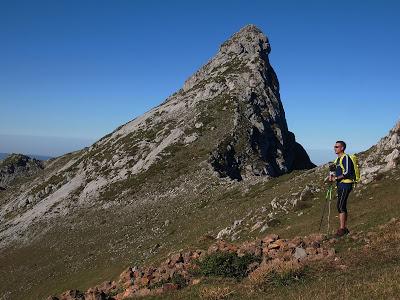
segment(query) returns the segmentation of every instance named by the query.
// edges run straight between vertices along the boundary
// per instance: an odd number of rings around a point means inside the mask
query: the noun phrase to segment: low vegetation
[[[219,276],[233,278],[239,280],[243,278],[248,275],[248,268],[251,263],[256,262],[260,262],[261,258],[250,254],[246,254],[240,257],[236,253],[228,252],[216,252],[207,256],[203,260],[199,262],[199,274],[205,276]]]

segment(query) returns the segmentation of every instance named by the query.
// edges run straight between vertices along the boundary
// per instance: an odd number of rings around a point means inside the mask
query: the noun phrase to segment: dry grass
[[[291,260],[289,261],[270,261],[270,262],[261,264],[259,268],[252,272],[248,277],[250,285],[252,289],[264,290],[270,285],[285,286],[289,285],[295,281],[298,281],[304,274],[305,269],[304,265],[295,260]]]
[[[215,300],[226,299],[226,298],[234,293],[234,292],[235,291],[228,287],[205,287],[200,290],[199,295],[201,299],[211,300]]]

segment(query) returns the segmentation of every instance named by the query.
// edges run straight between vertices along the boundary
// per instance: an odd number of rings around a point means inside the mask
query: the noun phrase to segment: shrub
[[[162,279],[159,281],[151,284],[149,288],[152,289],[160,288],[161,287],[165,284],[168,283],[172,283],[177,285],[179,289],[187,286],[187,281],[182,274],[174,273],[170,280]]]
[[[175,284],[179,287],[177,288],[182,288],[186,286],[187,286],[187,282],[183,275],[176,273],[174,273],[171,279],[171,283]]]
[[[247,276],[249,264],[260,261],[259,257],[249,254],[239,257],[236,253],[228,252],[216,252],[207,256],[200,262],[198,262],[199,268],[199,274],[206,276],[216,276],[229,277],[238,279],[242,279],[243,277]]]

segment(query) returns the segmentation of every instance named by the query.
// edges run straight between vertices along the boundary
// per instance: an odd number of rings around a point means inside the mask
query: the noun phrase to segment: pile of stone
[[[107,281],[93,288],[88,289],[85,293],[75,290],[70,290],[65,292],[58,297],[52,296],[47,300],[120,300],[138,296],[156,295],[173,290],[179,289],[187,285],[199,284],[201,278],[195,275],[190,271],[200,267],[196,262],[201,260],[206,256],[218,252],[230,252],[235,253],[239,256],[243,256],[249,254],[260,257],[262,261],[252,263],[249,267],[249,272],[253,271],[263,264],[271,262],[276,263],[295,260],[304,264],[310,261],[320,260],[335,257],[335,249],[324,246],[330,243],[324,243],[326,236],[320,234],[307,236],[303,238],[297,237],[290,239],[281,239],[277,234],[269,234],[263,238],[245,242],[239,245],[229,243],[223,240],[218,240],[211,245],[207,250],[200,250],[181,252],[175,253],[157,267],[130,267],[123,271],[117,281]]]

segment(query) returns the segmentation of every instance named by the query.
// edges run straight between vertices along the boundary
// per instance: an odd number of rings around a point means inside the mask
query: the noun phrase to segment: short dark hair
[[[346,143],[343,141],[340,140],[335,142],[338,143],[342,145],[344,151],[346,148]]]

